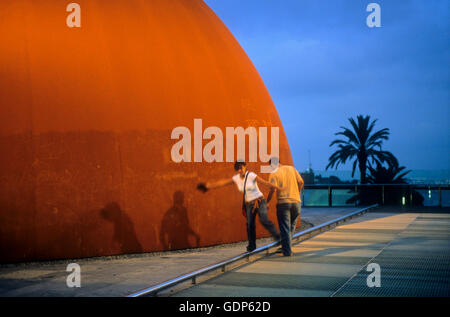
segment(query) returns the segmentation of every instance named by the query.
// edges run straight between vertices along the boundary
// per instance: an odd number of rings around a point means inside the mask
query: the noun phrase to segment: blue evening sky
[[[387,0],[383,1],[335,0],[205,0],[234,35],[253,63],[261,76],[276,106],[287,135],[295,165],[301,172],[308,168],[308,149],[311,153],[312,166],[314,170],[324,170],[330,156],[335,150],[329,146],[340,126],[351,127],[347,119],[362,114],[378,119],[375,129],[389,128],[391,133],[389,141],[385,141],[383,149],[391,151],[407,169],[450,169],[450,140],[449,136],[450,108],[449,89],[450,33],[449,20],[450,2],[446,0]],[[381,6],[381,28],[369,28],[366,24],[366,6],[373,1]],[[351,170],[351,165],[347,164],[338,170]]]

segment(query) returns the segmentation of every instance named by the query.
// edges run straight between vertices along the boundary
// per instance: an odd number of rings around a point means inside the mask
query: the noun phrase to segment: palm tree
[[[377,120],[370,121],[370,116],[357,115],[357,122],[352,118],[348,119],[354,131],[344,127],[340,128],[344,130],[334,134],[344,136],[346,140],[337,139],[331,142],[330,146],[337,145],[339,149],[329,157],[329,162],[325,169],[336,167],[336,170],[339,164],[344,164],[349,160],[355,158],[352,169],[352,176],[353,178],[358,163],[360,174],[360,181],[362,185],[367,183],[366,173],[370,159],[374,163],[382,163],[386,162],[390,165],[398,165],[398,161],[392,153],[382,150],[382,144],[383,140],[388,140],[389,133],[389,129],[385,128],[374,133],[372,131]]]
[[[377,162],[376,169],[370,166],[368,167],[370,174],[368,178],[368,182],[372,184],[406,184],[408,180],[404,178],[411,170],[404,171],[406,167],[395,164],[390,164],[387,168]]]
[[[372,184],[407,184],[408,182],[405,177],[411,170],[405,171],[405,167],[398,164],[388,164],[387,168],[377,162],[376,169],[370,166],[368,167],[370,174],[367,181]],[[384,204],[390,205],[397,205],[402,203],[402,197],[412,197],[412,205],[418,205],[423,206],[424,197],[416,190],[409,191],[408,187],[398,186],[394,186],[392,187],[387,187],[384,191]],[[381,197],[381,189],[379,186],[374,188],[371,193],[373,197]],[[373,203],[379,203],[379,201],[373,201]]]

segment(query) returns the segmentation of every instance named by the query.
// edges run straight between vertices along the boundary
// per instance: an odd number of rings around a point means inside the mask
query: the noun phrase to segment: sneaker
[[[255,250],[256,248],[257,247],[249,248],[251,247],[247,247],[247,252],[251,252]]]

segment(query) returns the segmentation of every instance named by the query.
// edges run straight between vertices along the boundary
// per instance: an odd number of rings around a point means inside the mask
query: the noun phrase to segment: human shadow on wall
[[[184,205],[184,193],[180,191],[176,191],[173,196],[173,205],[166,212],[162,221],[160,235],[160,240],[165,250],[172,250],[193,247],[190,243],[189,238],[191,236],[195,239],[197,248],[200,244],[200,236],[190,227],[187,209]]]
[[[108,204],[103,208],[100,211],[102,218],[113,223],[114,229],[113,239],[120,245],[121,251],[123,253],[137,253],[142,252],[142,247],[137,238],[133,223],[129,217],[120,207],[117,203],[113,202]]]

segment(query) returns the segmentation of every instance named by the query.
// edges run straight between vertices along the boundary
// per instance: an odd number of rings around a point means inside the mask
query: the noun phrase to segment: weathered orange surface
[[[276,110],[269,94],[255,68],[231,33],[206,4],[198,0],[174,1],[97,0],[75,1],[81,5],[81,28],[68,28],[66,22],[68,1],[37,1],[1,0],[0,8],[0,262],[6,262],[133,253],[213,245],[246,239],[245,220],[240,214],[241,194],[232,186],[203,194],[195,189],[196,182],[233,176],[233,163],[173,163],[169,152],[176,141],[170,139],[172,128],[185,125],[193,131],[193,118],[203,118],[203,127],[214,126],[221,127],[280,126],[280,157],[283,162],[292,163],[289,147]],[[276,222],[275,206],[272,202],[269,211],[271,219]],[[258,222],[258,236],[267,236],[266,232]],[[249,164],[250,170],[259,171],[259,163]]]

